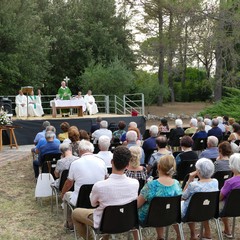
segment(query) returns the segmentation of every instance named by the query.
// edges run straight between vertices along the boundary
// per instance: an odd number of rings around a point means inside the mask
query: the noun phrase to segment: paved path
[[[0,151],[0,167],[8,162],[13,161],[18,161],[30,156],[31,156],[31,148],[35,146],[33,145],[23,145],[18,147],[20,148],[16,149],[14,146],[12,149],[8,146],[10,145],[4,145],[2,151]]]

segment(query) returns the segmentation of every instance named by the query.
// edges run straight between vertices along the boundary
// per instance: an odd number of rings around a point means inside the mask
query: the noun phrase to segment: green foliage
[[[177,101],[189,102],[194,101],[205,101],[211,99],[212,95],[212,85],[210,81],[205,78],[207,74],[203,71],[199,70],[196,68],[187,68],[186,76],[186,80],[184,88],[182,87],[182,83],[180,82],[180,78],[179,74],[174,76],[175,81],[174,85],[175,99]]]
[[[116,59],[108,65],[104,65],[101,63],[94,64],[93,61],[85,70],[85,71],[81,77],[81,84],[83,88],[83,92],[87,92],[88,88],[92,90],[94,94],[98,94],[117,95],[121,96],[121,95],[129,93],[133,85],[134,76],[131,71],[127,69],[126,65],[118,59]]]
[[[220,116],[227,115],[230,117],[232,117],[238,120],[239,119],[240,107],[240,97],[239,99],[240,93],[240,89],[232,88],[225,88],[226,94],[226,95],[223,99],[212,106],[206,109],[200,113],[203,117],[205,114],[209,114],[213,117],[216,116]]]
[[[145,102],[146,105],[150,105],[157,102],[157,99],[160,92],[163,96],[166,102],[169,96],[169,90],[166,83],[164,83],[164,85],[160,87],[160,86],[157,79],[157,73],[150,73],[142,70],[138,70],[135,74],[136,75],[135,84],[135,92],[139,92],[144,94]]]

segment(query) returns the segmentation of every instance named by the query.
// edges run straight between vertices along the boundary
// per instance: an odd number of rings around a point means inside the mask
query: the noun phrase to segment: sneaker
[[[231,234],[226,233],[223,231],[222,233],[225,238],[232,239],[233,237],[233,235]]]

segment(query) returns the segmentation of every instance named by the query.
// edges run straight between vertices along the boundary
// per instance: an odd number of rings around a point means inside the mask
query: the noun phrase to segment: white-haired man
[[[73,162],[70,167],[68,177],[63,187],[61,195],[64,202],[64,214],[66,221],[65,226],[72,229],[71,211],[67,203],[68,202],[75,207],[78,197],[79,191],[82,185],[87,184],[93,184],[100,180],[104,180],[107,174],[106,166],[104,162],[93,154],[94,148],[93,144],[86,140],[81,140],[79,144],[79,153],[81,157]],[[74,184],[74,192],[69,191]]]
[[[148,155],[149,151],[155,151],[153,150],[157,149],[156,140],[158,133],[158,126],[154,125],[152,125],[149,129],[149,131],[150,137],[145,140],[142,146],[143,150],[144,150],[145,156]],[[150,159],[146,159],[146,163],[148,160]],[[151,156],[147,157],[150,158],[150,157]]]
[[[213,128],[211,127],[212,123],[211,119],[207,118],[204,119],[205,126],[205,130],[207,134],[209,130]]]
[[[137,133],[135,131],[129,130],[131,131],[128,131],[126,135],[127,147],[130,148],[132,146],[139,146],[139,144],[137,142]],[[141,146],[141,153],[140,164],[144,164],[145,159],[145,155],[143,150]]]
[[[192,118],[190,121],[189,126],[190,124],[190,127],[186,129],[184,133],[187,135],[194,135],[192,134],[196,133],[197,129],[197,124],[198,122],[196,118]]]
[[[207,149],[202,152],[201,153],[199,157],[200,158],[204,158],[215,159],[219,156],[218,145],[218,138],[214,136],[209,136],[207,139]]]
[[[112,130],[111,132],[108,128],[108,122],[104,120],[100,122],[100,129],[97,130],[92,133],[93,141],[95,143],[97,143],[101,135],[102,136],[104,135],[107,136],[111,139],[112,139]]]
[[[111,161],[113,157],[113,154],[110,150],[109,152],[110,143],[111,145],[110,141],[111,141],[109,137],[104,135],[102,137],[101,135],[98,141],[98,144],[100,151],[95,155],[104,161],[106,165],[106,167],[112,167]]]

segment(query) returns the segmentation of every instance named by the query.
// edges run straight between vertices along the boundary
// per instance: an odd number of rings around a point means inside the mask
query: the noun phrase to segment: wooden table
[[[84,101],[82,99],[82,101],[77,99],[73,99],[71,100],[54,100],[50,101],[50,105],[52,108],[52,117],[55,118],[56,118],[57,114],[57,109],[63,109],[76,108],[78,112],[78,116],[81,117],[83,116],[83,112],[86,110],[86,106]]]
[[[15,147],[17,148],[15,149],[18,149],[17,138],[16,140],[15,131],[14,133],[15,128],[19,128],[19,126],[7,125],[1,126],[0,124],[0,152],[2,149],[3,142],[2,138],[2,134],[3,130],[8,131],[9,129],[10,143],[10,148]]]

